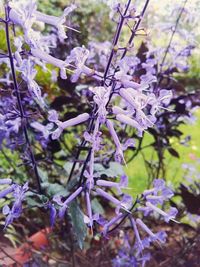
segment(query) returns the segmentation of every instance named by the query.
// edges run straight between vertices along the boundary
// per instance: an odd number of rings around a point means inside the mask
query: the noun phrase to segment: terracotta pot
[[[18,267],[21,266],[27,262],[31,260],[32,256],[32,250],[39,250],[44,248],[48,246],[49,245],[48,238],[48,234],[51,233],[51,228],[45,228],[32,235],[33,236],[29,237],[27,241],[18,248],[17,248],[15,253],[13,257],[16,260],[17,264],[18,265],[14,264]],[[14,267],[14,265],[11,265],[10,267]]]

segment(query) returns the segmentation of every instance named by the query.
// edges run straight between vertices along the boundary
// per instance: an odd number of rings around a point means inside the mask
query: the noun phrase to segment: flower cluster
[[[3,206],[3,210],[2,211],[5,216],[6,216],[5,227],[5,228],[10,224],[12,223],[14,219],[19,217],[21,215],[22,211],[22,202],[25,198],[25,194],[28,190],[28,182],[21,186],[12,182],[12,180],[8,178],[9,179],[0,179],[0,185],[7,185],[7,187],[1,191],[0,192],[0,199],[5,198],[9,195],[11,195],[14,200],[14,201],[11,208],[7,204]]]

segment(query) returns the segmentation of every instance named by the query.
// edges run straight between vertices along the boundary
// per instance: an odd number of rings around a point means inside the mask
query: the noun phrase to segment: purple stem
[[[168,53],[171,46],[172,41],[177,29],[180,19],[184,10],[186,4],[188,0],[185,0],[182,7],[180,12],[178,16],[174,27],[172,33],[167,47],[165,52],[164,56],[160,65],[160,74],[162,74],[162,69],[166,59]],[[161,76],[158,82],[158,86],[157,87],[159,86],[162,80],[162,78]]]
[[[16,94],[18,106],[19,107],[20,115],[22,121],[22,125],[25,138],[27,146],[29,150],[30,155],[32,164],[36,178],[37,182],[38,190],[41,194],[41,188],[40,179],[36,163],[35,157],[32,150],[30,141],[29,139],[27,125],[26,126],[27,120],[24,110],[20,93],[17,81],[14,64],[12,51],[10,42],[9,27],[9,13],[8,6],[6,6],[5,9],[6,18],[5,22],[6,38],[8,51],[8,55],[10,62],[11,69],[14,85],[14,90]]]

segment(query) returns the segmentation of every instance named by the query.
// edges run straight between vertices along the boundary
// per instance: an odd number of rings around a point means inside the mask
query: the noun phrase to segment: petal
[[[2,212],[4,215],[8,215],[10,211],[10,209],[8,205],[5,205],[2,210]]]

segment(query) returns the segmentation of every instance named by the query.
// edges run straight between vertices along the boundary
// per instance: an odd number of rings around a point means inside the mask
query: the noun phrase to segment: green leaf
[[[66,196],[70,193],[68,191],[64,186],[57,183],[53,183],[45,182],[46,183],[42,183],[42,188],[46,189],[47,194],[51,197],[55,196],[57,194],[64,196]]]
[[[69,214],[71,218],[73,228],[75,235],[76,236],[78,245],[80,249],[83,249],[83,246],[85,238],[87,234],[87,228],[84,222],[83,215],[83,214],[76,201],[74,201],[70,204],[69,209]]]
[[[30,208],[35,207],[43,207],[46,202],[47,204],[48,198],[46,196],[37,194],[32,192],[27,192],[26,195],[26,201],[28,205]]]
[[[100,164],[95,164],[94,169],[95,173],[99,176],[103,175],[103,174],[107,176],[108,177],[116,177],[120,176],[124,174],[123,166],[120,164],[116,162],[110,162],[109,167],[110,168],[106,168],[104,167]]]
[[[94,198],[91,202],[92,206],[92,211],[93,209],[94,213],[100,214],[104,214],[105,213],[103,208],[99,201],[95,198],[95,200]]]
[[[38,172],[41,180],[44,184],[44,182],[48,182],[48,175],[47,171],[45,171],[38,167]]]
[[[173,157],[180,158],[179,154],[176,150],[172,148],[168,148],[168,151]]]

